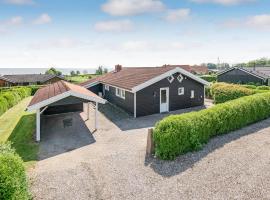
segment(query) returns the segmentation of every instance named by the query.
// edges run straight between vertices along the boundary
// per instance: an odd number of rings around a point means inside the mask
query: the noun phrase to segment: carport
[[[86,103],[87,105],[87,119],[89,119],[89,104],[94,102],[95,106],[95,129],[99,128],[98,127],[98,104],[100,103],[105,105],[106,101],[92,92],[83,87],[63,81],[59,81],[49,85],[38,90],[29,105],[27,109],[29,111],[36,111],[36,141],[40,141],[40,134],[41,126],[40,128],[41,120],[41,115],[44,114],[51,115],[53,114],[70,113],[84,110],[83,109],[83,104]]]

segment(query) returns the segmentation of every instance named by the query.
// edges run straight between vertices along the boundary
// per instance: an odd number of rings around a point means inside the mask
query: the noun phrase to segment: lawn
[[[97,76],[98,75],[92,74],[88,74],[90,75],[80,75],[70,76],[66,76],[65,79],[73,83],[74,83],[78,84],[86,81],[90,79],[91,78],[93,78]]]
[[[10,109],[0,117],[0,142],[5,142],[9,141],[12,143],[12,147],[15,148],[16,152],[20,155],[27,166],[31,166],[36,160],[37,162],[38,145],[33,138],[33,134],[35,130],[35,114],[26,112],[25,109],[30,101],[32,97],[28,97]]]

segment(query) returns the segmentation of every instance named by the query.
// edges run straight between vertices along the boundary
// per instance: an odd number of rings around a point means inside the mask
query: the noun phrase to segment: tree
[[[56,69],[52,67],[53,68],[48,69],[45,73],[46,74],[57,75],[58,76],[62,75],[62,72],[57,70]]]
[[[71,76],[75,76],[76,75],[75,71],[72,70],[70,73]]]
[[[80,75],[80,71],[78,69],[76,72],[77,75]]]
[[[208,70],[209,69],[216,69],[217,67],[217,65],[213,63],[207,63]]]
[[[103,67],[104,66],[99,66],[97,70],[96,69],[96,74],[99,75],[105,74],[108,73],[108,69]]]

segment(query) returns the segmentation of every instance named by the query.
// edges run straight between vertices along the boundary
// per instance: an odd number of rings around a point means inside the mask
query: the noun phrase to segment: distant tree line
[[[265,66],[270,67],[270,59],[263,57],[265,58],[255,59],[257,60],[252,60],[246,63],[241,63],[237,64],[237,66],[242,67],[248,67],[261,66]]]

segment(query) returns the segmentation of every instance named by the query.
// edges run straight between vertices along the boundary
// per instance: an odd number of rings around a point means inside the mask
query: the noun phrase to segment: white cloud
[[[158,12],[162,11],[165,9],[165,5],[159,0],[108,0],[106,3],[101,6],[101,9],[105,12],[111,15],[116,16],[128,16],[141,14],[145,13]]]
[[[43,14],[38,17],[38,18],[33,21],[34,24],[39,25],[50,23],[52,20],[52,18],[46,13]]]
[[[64,48],[72,48],[81,47],[89,44],[86,42],[81,41],[76,39],[64,37],[62,38],[52,39],[44,41],[40,41],[33,43],[29,45],[30,49],[41,50],[47,49]]]
[[[23,18],[20,16],[16,16],[14,17],[13,17],[7,21],[7,24],[10,25],[19,25],[23,23]]]
[[[103,21],[96,23],[94,27],[96,31],[103,32],[125,32],[133,30],[133,23],[129,20],[111,20],[107,21]]]
[[[270,14],[264,14],[260,15],[256,15],[249,18],[248,19],[246,23],[249,27],[250,26],[258,28],[270,28]]]
[[[224,5],[234,5],[246,3],[254,2],[257,0],[191,0],[192,2],[201,3],[214,3]]]
[[[190,14],[190,9],[177,9],[173,10],[168,10],[168,12],[165,18],[167,21],[172,22],[180,22],[189,18]]]
[[[31,5],[35,4],[34,1],[30,0],[3,0],[4,3],[18,5]]]
[[[23,18],[20,16],[15,16],[11,18],[4,21],[0,21],[0,33],[8,33],[11,28],[21,25],[23,22]]]
[[[243,19],[232,19],[227,21],[223,23],[223,26],[229,28],[252,28],[258,30],[264,29],[262,30],[269,29],[270,31],[270,14],[260,14],[262,15],[257,15],[251,16],[247,18]]]

